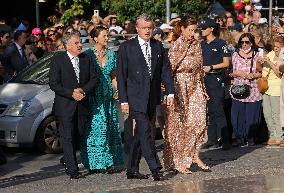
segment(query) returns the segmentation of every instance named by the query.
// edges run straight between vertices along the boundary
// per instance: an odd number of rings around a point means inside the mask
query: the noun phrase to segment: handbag
[[[230,90],[232,96],[237,99],[244,99],[250,96],[250,92],[251,86],[247,84],[243,84],[241,85],[232,85],[231,89]]]
[[[234,98],[239,99],[244,99],[250,96],[250,94],[251,86],[247,84],[243,84],[241,85],[232,85],[230,91],[231,94]],[[252,55],[251,64],[250,73],[252,73],[253,61],[254,55],[254,51]]]
[[[268,79],[271,69],[272,68],[270,68],[266,77],[262,77],[257,80],[257,85],[260,93],[264,94],[268,89],[269,88],[268,83]]]

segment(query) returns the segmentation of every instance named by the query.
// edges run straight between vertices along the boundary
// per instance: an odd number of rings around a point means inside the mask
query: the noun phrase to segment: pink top
[[[247,84],[251,86],[251,91],[250,96],[244,99],[237,99],[235,98],[231,95],[233,99],[243,102],[254,102],[262,100],[262,95],[259,91],[257,85],[257,79],[254,79],[250,81],[246,79],[240,78],[242,77],[236,77],[238,78],[234,78],[233,85],[236,85]],[[246,72],[249,73],[250,73],[251,63],[251,58],[247,58],[247,59],[241,56],[240,55],[238,52],[234,52],[236,53],[233,53],[232,58],[233,71],[241,70]],[[252,72],[255,72],[256,70],[256,63],[258,56],[258,52],[254,55]]]

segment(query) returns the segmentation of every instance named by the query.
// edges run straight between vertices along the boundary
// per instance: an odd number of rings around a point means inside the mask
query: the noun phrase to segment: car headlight
[[[23,116],[28,106],[28,102],[26,101],[17,101],[17,102],[9,106],[8,109],[5,114],[7,116]]]

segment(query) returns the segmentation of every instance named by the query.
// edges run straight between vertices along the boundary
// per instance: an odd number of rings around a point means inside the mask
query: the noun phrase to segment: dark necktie
[[[20,51],[21,58],[22,56],[23,63],[26,67],[28,64],[28,62],[23,48],[22,47],[18,50]]]

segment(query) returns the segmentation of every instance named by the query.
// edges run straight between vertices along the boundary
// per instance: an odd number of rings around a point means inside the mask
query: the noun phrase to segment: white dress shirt
[[[70,59],[74,69],[78,83],[79,83],[80,72],[79,63],[79,58],[78,56],[74,56],[70,53],[67,51],[67,54]]]
[[[23,57],[24,50],[23,49],[20,45],[15,42],[15,44],[21,56]]]

